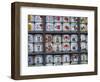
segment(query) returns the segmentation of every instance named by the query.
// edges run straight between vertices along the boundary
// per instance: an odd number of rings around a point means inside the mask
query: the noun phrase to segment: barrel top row
[[[28,21],[32,22],[36,21],[34,22],[43,22],[45,19],[45,22],[74,22],[87,23],[88,19],[87,17],[79,17],[65,16],[44,16],[40,15],[42,16],[38,15],[28,15]]]

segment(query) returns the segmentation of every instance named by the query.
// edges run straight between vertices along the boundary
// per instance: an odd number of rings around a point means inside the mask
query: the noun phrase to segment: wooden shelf
[[[87,51],[82,51],[84,52],[50,52],[52,53],[41,52],[29,53],[27,54],[32,55],[40,55],[44,54],[49,55],[57,55],[70,54],[87,54]]]
[[[74,31],[70,32],[72,31],[66,32],[68,31],[30,31],[27,33],[32,34],[44,34],[42,33],[49,34],[80,34],[78,33],[83,34],[89,34],[86,32],[79,32],[75,31],[77,32]]]
[[[77,32],[74,31],[70,32],[72,31],[66,32],[68,31],[47,31],[44,33],[49,34],[80,34],[78,33],[83,34],[87,34],[87,32],[79,32],[75,31]]]
[[[28,34],[41,34],[45,32],[42,31],[28,31]]]
[[[61,24],[66,23],[73,24],[74,23],[79,24],[77,23],[82,24],[86,24],[88,23],[83,23],[79,22],[81,23],[77,22],[63,22],[65,21],[55,22],[57,21],[47,22],[45,20],[45,23],[54,23],[52,24],[59,23],[63,23]],[[40,22],[36,21],[28,21],[28,23],[43,23],[43,21]]]
[[[67,32],[63,31],[47,31],[44,33],[49,34],[78,34],[78,32],[69,32],[65,31]]]

